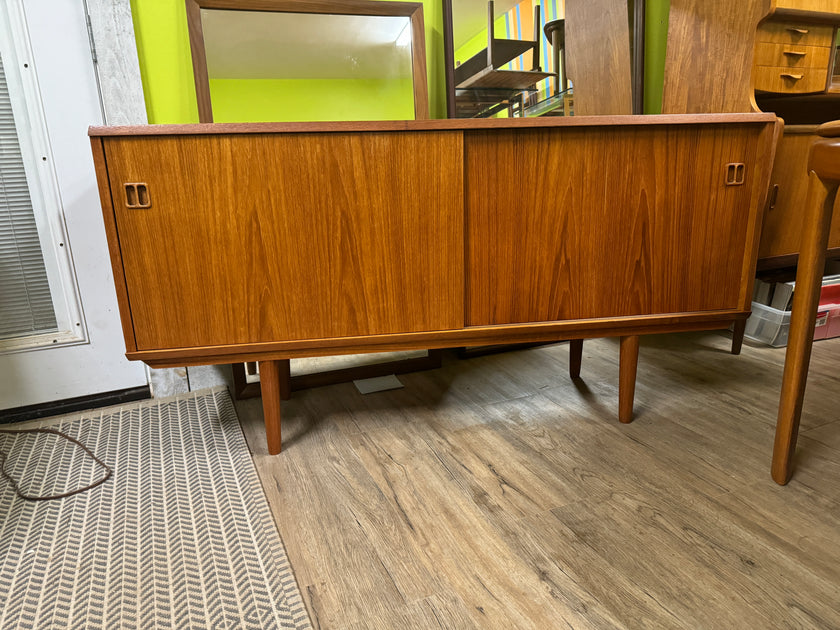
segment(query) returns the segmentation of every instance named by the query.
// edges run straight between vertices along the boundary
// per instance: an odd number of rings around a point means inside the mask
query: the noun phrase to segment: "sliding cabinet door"
[[[244,134],[193,136],[155,136],[103,139],[137,350],[143,350],[352,336],[458,328],[463,325],[463,242],[462,137],[459,132],[401,133]]]
[[[755,125],[711,125],[621,126],[470,132],[465,137],[468,231],[468,294],[467,323],[473,325],[636,316],[727,309],[743,309],[750,256],[754,260],[756,221],[762,169],[756,163],[757,144],[767,126]],[[728,163],[745,165],[733,175],[743,177],[742,183],[727,186]]]

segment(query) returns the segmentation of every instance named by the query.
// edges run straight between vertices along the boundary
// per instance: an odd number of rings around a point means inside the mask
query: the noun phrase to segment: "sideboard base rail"
[[[476,346],[491,344],[508,344],[626,336],[704,330],[726,329],[733,323],[747,318],[751,312],[726,310],[670,315],[661,315],[535,323],[498,326],[475,327],[429,332],[270,342],[264,343],[131,351],[126,353],[127,359],[143,361],[153,368],[176,367],[337,355]]]

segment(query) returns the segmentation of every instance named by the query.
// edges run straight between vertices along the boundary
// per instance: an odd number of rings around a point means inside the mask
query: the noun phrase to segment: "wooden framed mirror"
[[[426,119],[429,115],[424,23],[421,3],[370,0],[185,0],[200,122],[239,122],[317,120]],[[252,113],[248,120],[231,120],[220,114],[231,98],[249,99],[250,85],[268,109]],[[387,111],[372,106],[389,103]]]

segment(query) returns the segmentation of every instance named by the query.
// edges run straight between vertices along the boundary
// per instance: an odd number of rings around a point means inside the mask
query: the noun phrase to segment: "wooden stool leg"
[[[569,365],[570,377],[574,379],[579,378],[582,364],[582,357],[583,339],[574,339],[570,341],[570,360]]]
[[[266,438],[269,454],[273,455],[281,452],[281,369],[284,361],[269,360],[259,362],[259,367],[263,408],[266,431]]]
[[[746,319],[738,320],[734,324],[731,350],[731,354],[736,355],[740,354],[744,337],[746,325]]]
[[[800,250],[782,385],[771,470],[772,479],[783,486],[788,482],[792,473],[791,461],[795,449],[808,371],[829,231],[837,185],[828,186],[811,171],[807,201],[804,211],[802,244]]]
[[[633,408],[639,349],[639,336],[634,336],[620,337],[620,359],[619,398],[619,420],[623,423],[630,423],[633,418]]]

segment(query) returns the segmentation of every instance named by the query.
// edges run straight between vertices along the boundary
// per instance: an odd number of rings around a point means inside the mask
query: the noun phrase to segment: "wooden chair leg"
[[[280,453],[281,449],[281,394],[282,371],[284,362],[288,367],[288,361],[268,360],[259,362],[261,389],[268,452],[272,455]]]
[[[815,173],[811,171],[807,201],[804,211],[803,234],[799,257],[787,348],[784,368],[771,471],[773,480],[782,485],[787,484],[792,474],[792,457],[795,450],[808,372],[826,250],[834,200],[837,194],[837,184],[826,185]]]
[[[579,378],[582,364],[582,357],[583,339],[574,339],[570,341],[570,360],[569,365],[570,377],[574,379]]]
[[[620,337],[620,364],[619,369],[620,373],[619,384],[619,420],[623,423],[630,423],[633,418],[633,410],[639,348],[639,336],[634,336]]]
[[[739,320],[734,323],[731,351],[732,355],[738,355],[740,354],[744,337],[746,325],[746,319]]]

